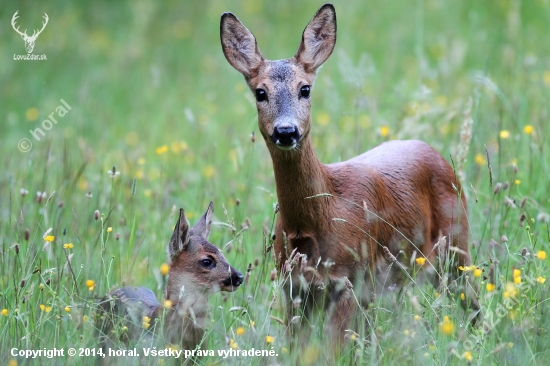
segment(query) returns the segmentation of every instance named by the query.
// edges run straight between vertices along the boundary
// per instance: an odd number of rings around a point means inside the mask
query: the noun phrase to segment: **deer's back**
[[[360,242],[370,241],[368,250],[370,259],[382,254],[382,245],[387,246],[394,254],[402,250],[410,253],[414,248],[409,241],[411,241],[424,252],[430,252],[431,247],[441,233],[445,235],[451,225],[465,214],[463,207],[457,208],[457,193],[453,187],[460,188],[450,165],[438,152],[424,142],[414,140],[386,142],[361,155],[344,162],[326,165],[331,181],[334,195],[345,199],[336,199],[334,217],[346,220],[350,225],[334,222],[332,227],[336,237],[329,236],[329,241],[345,241],[360,254]],[[462,195],[462,204],[466,207],[465,199]],[[326,254],[334,256],[335,252]]]

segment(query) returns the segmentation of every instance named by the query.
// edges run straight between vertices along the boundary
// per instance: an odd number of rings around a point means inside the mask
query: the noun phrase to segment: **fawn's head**
[[[234,291],[243,283],[243,275],[228,264],[224,256],[219,249],[208,241],[212,222],[213,210],[213,203],[211,202],[206,212],[191,229],[182,208],[180,211],[179,218],[168,246],[168,250],[171,261],[168,283],[168,299],[177,300],[182,290],[196,294],[200,293],[207,296],[212,293],[220,291]]]
[[[232,13],[224,13],[221,18],[221,41],[224,54],[229,63],[242,74],[256,98],[260,131],[269,147],[274,146],[283,150],[290,150],[299,146],[301,140],[309,135],[311,120],[310,110],[311,106],[310,94],[315,78],[317,69],[326,61],[333,51],[336,40],[336,14],[332,4],[325,4],[319,9],[303,32],[301,43],[295,56],[288,59],[272,61],[264,59],[257,45],[255,37]]]

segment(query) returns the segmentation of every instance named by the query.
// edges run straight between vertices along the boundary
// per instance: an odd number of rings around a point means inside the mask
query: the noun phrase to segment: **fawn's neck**
[[[329,197],[321,197],[308,198],[313,196],[332,193],[332,188],[324,165],[320,163],[315,154],[310,139],[306,136],[301,142],[299,147],[293,150],[287,151],[280,150],[272,144],[268,144],[273,163],[274,173],[276,184],[280,217],[282,221],[285,232],[297,234],[310,234],[324,230],[320,225],[328,225],[326,218],[330,217]]]
[[[176,344],[181,343],[181,346],[187,349],[193,348],[199,343],[203,336],[206,323],[208,302],[207,297],[202,293],[189,291],[181,296],[169,293],[167,297],[172,303],[171,308],[165,310],[167,311],[164,322],[164,328],[165,338],[170,342]],[[163,307],[159,305],[159,310]]]

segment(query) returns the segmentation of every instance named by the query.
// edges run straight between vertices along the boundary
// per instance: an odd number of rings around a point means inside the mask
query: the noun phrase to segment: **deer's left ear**
[[[175,228],[169,243],[168,248],[169,255],[172,260],[188,245],[189,241],[189,224],[185,215],[183,207],[180,209],[179,217]]]
[[[210,202],[207,210],[205,213],[190,230],[192,236],[201,236],[203,239],[208,240],[211,228],[213,216],[213,202]]]
[[[336,20],[336,14],[333,4],[324,4],[317,12],[304,30],[301,43],[295,57],[299,63],[301,63],[307,71],[314,71],[326,61],[331,54],[335,46],[337,29]]]

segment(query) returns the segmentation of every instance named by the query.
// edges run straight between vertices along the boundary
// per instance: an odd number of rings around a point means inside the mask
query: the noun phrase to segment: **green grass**
[[[123,284],[146,286],[162,296],[161,264],[167,261],[166,246],[176,220],[176,209],[182,206],[193,224],[213,200],[217,222],[209,241],[223,249],[230,264],[244,273],[252,262],[249,281],[235,293],[210,297],[212,325],[202,349],[227,349],[230,338],[242,349],[275,349],[279,356],[275,359],[252,358],[253,364],[322,364],[330,341],[323,337],[322,320],[314,321],[310,347],[283,353],[289,343],[280,296],[281,279],[269,281],[275,261],[264,251],[273,226],[276,197],[270,157],[258,131],[254,102],[241,76],[226,62],[219,42],[219,15],[232,10],[255,35],[265,57],[272,59],[291,57],[296,51],[302,31],[321,3],[259,0],[160,3],[146,0],[119,2],[13,2],[1,8],[0,122],[0,233],[0,308],[8,312],[0,318],[0,358],[11,361],[10,348],[35,349],[97,347],[93,323],[96,301],[108,291]],[[392,2],[337,1],[338,39],[335,52],[320,71],[312,93],[313,143],[322,163],[346,160],[388,139],[423,139],[462,169],[469,210],[471,250],[475,265],[482,269],[480,301],[485,311],[503,315],[490,333],[465,325],[467,318],[454,297],[437,296],[434,288],[411,284],[375,301],[359,318],[371,327],[359,326],[338,363],[384,364],[465,364],[452,353],[470,351],[472,364],[546,364],[550,347],[548,283],[523,286],[511,311],[498,311],[512,292],[513,269],[520,269],[522,278],[550,277],[548,260],[535,258],[538,250],[549,252],[550,156],[547,146],[550,90],[549,0],[456,1],[426,0]],[[24,43],[8,24],[17,9],[21,29],[38,27],[45,11],[51,20],[37,40],[34,53],[47,55],[48,61],[14,61],[12,54],[25,54]],[[31,134],[61,103],[62,98],[72,109],[38,141]],[[457,161],[465,110],[472,99],[472,136],[464,162]],[[94,364],[93,358],[18,360],[20,365]],[[34,144],[30,152],[21,152],[16,145],[24,137]],[[223,364],[221,357],[196,359],[197,364]],[[447,315],[455,330],[446,335],[441,324]],[[42,235],[50,229],[55,241],[46,245]],[[248,359],[230,358],[231,364],[250,364]],[[114,165],[121,174],[112,179],[107,173]],[[42,202],[37,202],[37,192],[47,192]],[[88,279],[95,281],[93,292],[85,285]],[[487,292],[487,282],[496,284],[495,291]],[[498,182],[508,186],[494,194]],[[74,249],[63,249],[64,243],[73,243]],[[237,327],[244,327],[244,335],[236,335]],[[276,337],[269,346],[265,336]],[[241,306],[246,312],[229,310]]]

